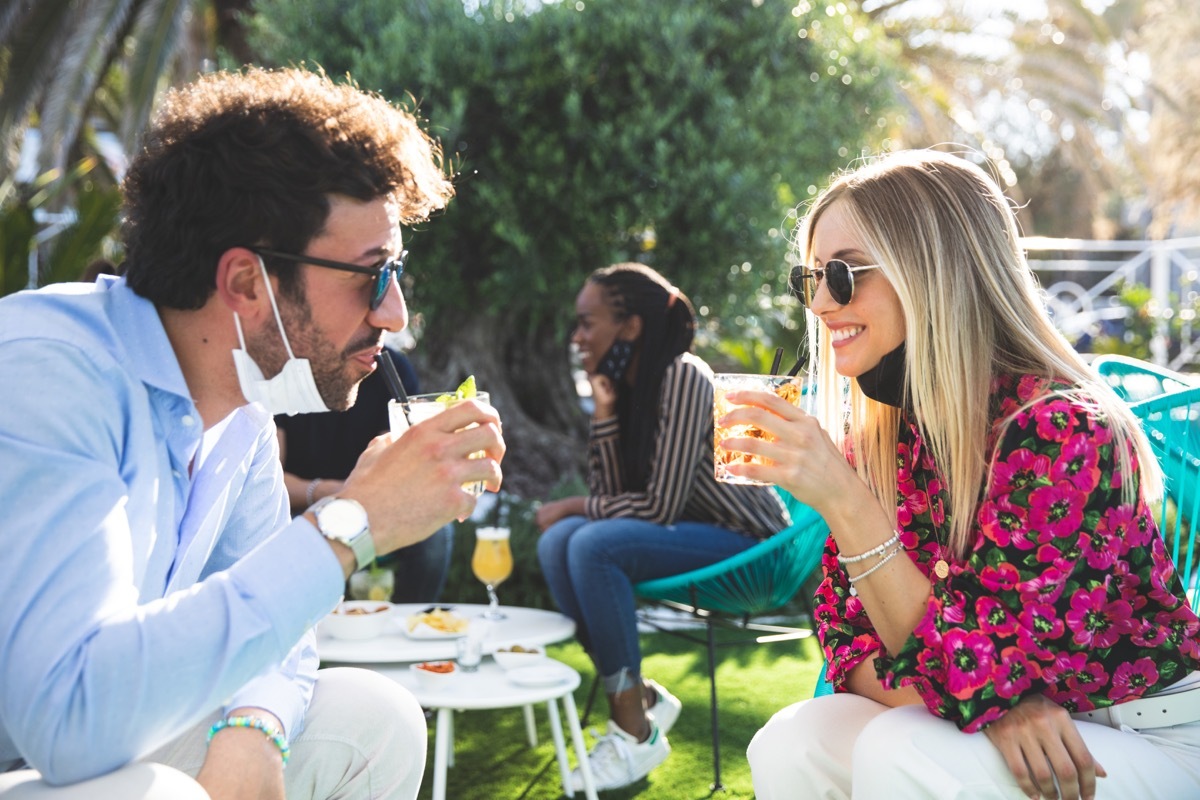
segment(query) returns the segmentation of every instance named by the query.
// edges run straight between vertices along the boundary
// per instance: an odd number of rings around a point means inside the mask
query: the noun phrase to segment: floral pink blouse
[[[878,677],[889,687],[913,685],[933,714],[952,721],[967,733],[983,729],[1028,695],[1039,692],[1072,712],[1108,706],[1156,692],[1200,667],[1200,622],[1182,599],[1185,595],[1141,491],[1135,507],[1121,502],[1122,481],[1138,479],[1120,472],[1109,429],[1093,408],[1047,391],[1069,388],[1031,376],[998,378],[993,384],[994,440],[1003,433],[976,517],[974,549],[965,561],[950,559],[950,576],[940,581],[931,572],[949,532],[942,481],[914,422],[901,421],[898,448],[898,528],[909,556],[933,582],[925,614],[899,652],[889,658],[838,562],[832,536],[823,558],[824,578],[816,594],[817,631],[828,663],[827,676],[838,689],[850,669],[875,654]],[[1002,430],[1000,424],[1033,398],[1039,398]]]

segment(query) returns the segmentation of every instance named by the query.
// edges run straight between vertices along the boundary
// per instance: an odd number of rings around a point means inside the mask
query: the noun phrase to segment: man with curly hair
[[[403,435],[375,439],[341,490],[291,520],[271,414],[348,408],[382,348],[382,335],[405,327],[408,313],[397,282],[406,260],[399,227],[426,219],[454,194],[439,151],[412,114],[360,89],[303,69],[212,74],[169,93],[125,179],[124,263],[121,275],[16,294],[0,302],[0,577],[6,600],[0,621],[0,796],[115,798],[413,798],[421,782],[427,745],[424,718],[414,698],[390,680],[366,670],[318,669],[312,626],[339,602],[347,576],[380,555],[424,539],[474,507],[462,484],[480,480],[498,490],[504,446],[494,410],[466,402]]]

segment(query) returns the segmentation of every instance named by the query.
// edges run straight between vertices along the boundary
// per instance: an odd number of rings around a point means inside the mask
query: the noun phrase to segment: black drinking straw
[[[791,368],[787,374],[790,377],[795,377],[801,369],[803,364],[803,360],[798,360],[795,365]]]
[[[780,368],[784,350],[784,347],[778,347],[775,352],[774,358],[769,375],[777,375]]]
[[[408,397],[390,354],[385,350],[377,354],[375,358],[383,373],[384,377],[395,400],[399,403],[405,418],[407,422],[411,423],[408,412]]]

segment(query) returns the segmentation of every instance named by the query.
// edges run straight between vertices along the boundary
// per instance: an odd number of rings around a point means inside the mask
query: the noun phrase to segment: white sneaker
[[[636,738],[622,730],[610,719],[606,735],[600,737],[587,757],[596,790],[606,790],[620,788],[638,781],[666,759],[670,753],[670,747],[665,736],[656,724],[651,723],[651,734],[645,742],[638,743]],[[577,768],[571,772],[571,783],[575,791],[583,791],[585,787],[581,771]]]
[[[660,731],[665,735],[671,730],[678,718],[682,707],[681,701],[658,683],[650,679],[644,679],[645,683],[655,690],[657,697],[656,704],[649,709],[648,714],[653,722],[657,724]]]

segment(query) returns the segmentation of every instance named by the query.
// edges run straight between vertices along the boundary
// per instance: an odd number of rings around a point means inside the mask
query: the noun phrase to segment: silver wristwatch
[[[328,539],[340,542],[350,548],[354,554],[359,570],[366,568],[374,561],[376,554],[374,543],[369,528],[367,514],[362,505],[355,500],[333,496],[329,496],[321,499],[310,508],[316,518],[318,531]]]

